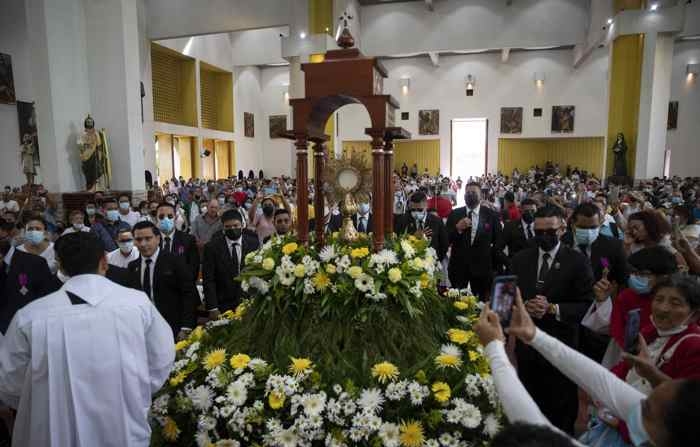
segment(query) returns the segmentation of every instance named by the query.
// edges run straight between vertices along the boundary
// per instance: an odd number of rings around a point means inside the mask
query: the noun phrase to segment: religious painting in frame
[[[0,52],[0,103],[11,104],[16,103],[15,89],[13,77],[11,56]]]
[[[269,135],[271,139],[284,138],[284,134],[287,130],[287,115],[270,115],[269,118]]]
[[[679,105],[678,101],[670,101],[668,109],[667,128],[669,130],[673,130],[677,129],[678,119],[678,105]]]
[[[501,134],[518,134],[522,133],[523,111],[523,107],[503,107],[501,110]]]
[[[419,110],[419,135],[439,135],[439,110]]]
[[[552,116],[551,131],[554,133],[570,133],[574,132],[575,106],[568,105],[566,106],[553,106],[552,111]]]
[[[254,138],[254,113],[244,112],[244,135],[245,137]]]
[[[19,129],[19,139],[20,145],[23,143],[24,135],[28,135],[31,136],[34,148],[33,157],[34,166],[40,165],[37,127],[36,122],[36,114],[34,104],[33,102],[29,102],[17,101],[17,106]]]

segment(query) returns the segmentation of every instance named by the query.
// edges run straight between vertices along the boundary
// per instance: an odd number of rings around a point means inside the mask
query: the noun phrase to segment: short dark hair
[[[527,206],[529,205],[533,205],[536,207],[538,206],[537,202],[534,200],[530,198],[525,198],[525,199],[521,201],[521,207]]]
[[[120,201],[123,198],[127,198],[130,202],[131,200],[131,199],[128,194],[123,193],[119,195],[118,198]]]
[[[669,437],[667,445],[672,447],[683,446],[700,445],[700,432],[697,427],[697,416],[700,412],[700,380],[683,380],[676,392],[676,396],[667,407],[664,419],[664,425]]]
[[[465,189],[469,187],[476,187],[480,189],[480,191],[482,187],[480,183],[473,181],[472,182],[468,182]]]
[[[132,229],[134,234],[137,230],[140,230],[150,228],[155,236],[160,236],[160,231],[156,226],[156,225],[149,221],[142,221],[135,224]]]
[[[116,198],[110,197],[111,198],[107,198],[103,199],[103,205],[110,204],[108,203],[113,203],[118,204],[118,202]]]
[[[175,206],[167,202],[160,202],[157,207],[157,209],[161,208],[162,207],[167,207],[171,208],[175,213]]]
[[[133,232],[131,228],[124,227],[120,228],[119,228],[117,232],[117,239],[119,235],[123,233],[132,233],[133,235]]]
[[[511,191],[507,191],[504,195],[504,200],[510,202],[515,202],[515,197],[513,192]]]
[[[663,235],[669,232],[668,226],[662,216],[656,210],[643,210],[629,216],[628,222],[635,220],[642,222],[649,237],[652,241],[657,243],[662,240]]]
[[[551,447],[572,447],[575,445],[573,441],[565,435],[545,426],[518,422],[508,426],[498,433],[493,439],[490,445],[493,447],[540,447],[544,446]]]
[[[54,246],[57,258],[63,272],[67,275],[71,277],[83,274],[93,274],[97,273],[101,259],[104,257],[104,248],[103,244],[97,235],[90,232],[76,232],[62,236],[56,241]]]
[[[688,305],[694,311],[700,308],[700,283],[697,278],[688,274],[680,272],[677,272],[658,282],[653,289],[654,295],[660,288],[673,288],[678,289]]]
[[[557,217],[563,219],[562,211],[557,207],[551,205],[547,205],[538,209],[535,214],[535,218],[546,218]]]
[[[629,265],[638,271],[649,271],[653,274],[660,275],[674,274],[677,270],[677,264],[675,256],[662,246],[654,246],[652,247],[644,248],[632,254],[628,259]]]
[[[221,217],[220,219],[222,223],[224,223],[231,220],[237,220],[243,223],[243,219],[241,214],[238,210],[234,209],[229,209],[222,213]]]
[[[25,219],[25,226],[29,224],[29,222],[35,221],[36,222],[40,222],[43,226],[45,230],[48,229],[48,225],[46,219],[44,219],[41,215],[37,214],[34,214]]]
[[[410,202],[413,203],[420,203],[427,200],[427,198],[426,193],[418,191],[420,192],[416,192],[410,196]]]
[[[582,203],[575,208],[572,217],[572,221],[575,222],[578,216],[589,217],[600,216],[600,209],[592,203],[586,202]]]
[[[282,208],[275,210],[273,220],[275,220],[279,215],[283,215],[286,214],[291,216],[290,211],[285,208]]]

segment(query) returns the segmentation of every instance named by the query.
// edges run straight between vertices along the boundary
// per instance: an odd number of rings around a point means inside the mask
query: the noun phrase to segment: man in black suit
[[[160,232],[154,224],[147,221],[136,223],[133,229],[135,242],[140,253],[139,259],[131,262],[128,269],[141,286],[141,290],[153,301],[157,309],[170,325],[175,336],[179,339],[184,338],[196,324],[196,308],[200,301],[195,286],[194,281],[183,257],[164,251],[160,249],[161,240]]]
[[[398,236],[406,233],[416,235],[416,237],[421,237],[425,236],[430,242],[430,246],[436,251],[439,261],[442,261],[446,255],[448,247],[447,233],[444,224],[440,218],[427,212],[427,196],[422,192],[416,192],[409,198],[409,210],[403,215],[398,218],[395,223],[395,231]]]
[[[156,213],[156,220],[158,228],[161,232],[161,241],[160,250],[178,255],[179,256],[184,256],[185,262],[190,270],[193,280],[196,281],[199,275],[200,265],[200,257],[195,238],[184,232],[175,229],[175,207],[169,203],[165,202],[158,205]]]
[[[452,211],[447,220],[447,230],[449,242],[452,248],[448,269],[448,276],[452,287],[461,289],[470,284],[472,293],[485,300],[491,285],[495,261],[499,259],[497,252],[502,235],[502,230],[498,215],[495,211],[481,205],[481,187],[479,183],[472,182],[467,185],[465,196],[466,207],[461,207]]]
[[[622,242],[617,239],[600,234],[600,229],[604,219],[599,207],[592,203],[582,203],[575,209],[571,219],[572,229],[563,236],[562,242],[571,248],[586,256],[592,269],[595,283],[594,288],[596,300],[596,307],[601,306],[608,300],[617,295],[620,286],[626,286],[628,277],[628,268]],[[609,341],[609,336],[592,331],[586,327],[582,327],[580,348],[582,352],[598,362],[602,361]]]
[[[361,233],[371,233],[373,226],[373,221],[371,211],[370,202],[363,202],[358,204],[358,212],[352,216],[354,226],[357,231]]]
[[[236,210],[227,210],[221,217],[223,231],[213,236],[211,240],[204,246],[203,261],[203,282],[205,306],[209,313],[210,318],[217,318],[221,312],[234,309],[240,304],[242,292],[240,285],[235,279],[245,266],[245,259],[247,254],[259,249],[259,240],[256,236],[243,232],[241,214]]]
[[[534,246],[534,217],[537,210],[537,203],[531,199],[524,199],[520,205],[522,217],[518,220],[507,221],[504,225],[502,238],[499,248],[499,254],[505,249],[507,249],[507,256],[502,257],[504,263],[509,266],[511,260],[517,253],[526,248]]]
[[[572,347],[578,348],[579,325],[593,299],[593,276],[589,262],[584,255],[560,243],[559,239],[564,234],[566,227],[560,210],[552,205],[537,210],[534,227],[536,246],[520,251],[512,260],[512,271],[518,278],[518,282],[526,308],[538,327]],[[551,422],[565,432],[572,433],[578,410],[577,387],[533,349],[519,342],[516,349],[519,376],[528,391]]]
[[[59,289],[61,285],[50,272],[47,262],[43,257],[17,250],[11,246],[10,238],[13,228],[12,224],[0,219],[0,332],[5,333],[15,313],[27,304]]]

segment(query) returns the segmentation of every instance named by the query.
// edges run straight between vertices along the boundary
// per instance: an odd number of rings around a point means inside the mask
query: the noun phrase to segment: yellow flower
[[[409,241],[412,242],[416,242],[417,240],[417,238],[413,235],[409,235],[408,238]]]
[[[385,361],[374,365],[371,372],[373,378],[377,378],[378,382],[383,384],[389,381],[395,381],[399,376],[399,370],[396,366],[391,363]]]
[[[472,333],[461,329],[453,329],[448,330],[447,334],[451,342],[459,344],[464,344],[468,343],[472,336]]]
[[[189,337],[190,342],[199,341],[205,333],[203,327],[201,326],[197,326],[191,333]]]
[[[246,367],[249,363],[251,359],[248,355],[239,353],[232,356],[230,360],[230,364],[232,368],[237,369],[241,369]]]
[[[170,379],[169,384],[174,387],[177,386],[183,382],[187,377],[187,372],[185,371],[180,371],[180,372]]]
[[[400,269],[398,268],[390,268],[388,272],[388,276],[389,280],[393,283],[395,283],[399,282],[402,278],[402,273]]]
[[[326,272],[330,274],[335,274],[337,270],[335,265],[331,264],[327,264],[325,267]]]
[[[295,252],[298,248],[298,247],[297,243],[291,242],[283,246],[282,251],[285,255],[289,255]]]
[[[401,423],[400,430],[400,434],[399,438],[401,446],[406,447],[419,447],[423,446],[425,440],[423,430],[422,423],[415,421]]]
[[[451,389],[449,385],[444,382],[435,382],[432,386],[432,390],[434,394],[436,400],[441,403],[445,403],[450,399],[451,395]]]
[[[216,349],[207,354],[203,360],[202,363],[205,369],[209,371],[219,366],[225,362],[226,356],[226,349]]]
[[[233,319],[237,320],[241,320],[246,311],[246,307],[245,303],[242,303],[237,306],[233,315]]]
[[[302,264],[297,264],[294,269],[294,275],[298,278],[302,278],[305,276],[306,270],[304,265]]]
[[[283,407],[286,398],[284,394],[280,394],[276,392],[271,392],[269,395],[268,401],[269,405],[273,410],[277,410]]]
[[[420,270],[424,268],[424,263],[422,259],[417,257],[411,261],[412,267],[416,270]]]
[[[440,369],[450,368],[459,369],[462,364],[462,360],[458,356],[450,354],[443,354],[445,353],[439,355],[435,358],[435,362],[436,366]]]
[[[172,418],[166,417],[163,427],[162,432],[164,437],[166,441],[172,442],[176,441],[179,436],[181,432],[176,423]]]
[[[175,348],[176,352],[180,351],[186,348],[190,345],[191,342],[189,340],[185,339],[186,340],[182,340],[176,343]]]
[[[310,371],[313,365],[310,359],[306,358],[298,358],[290,357],[292,362],[289,368],[290,372],[295,373],[293,374],[300,375],[306,373]]]
[[[267,257],[269,258],[265,258],[262,262],[262,266],[264,270],[268,271],[272,271],[275,267],[275,263],[274,259]]]
[[[316,290],[323,291],[329,286],[331,281],[325,273],[318,271],[313,277],[312,281]]]
[[[468,356],[470,361],[473,362],[477,361],[479,359],[480,355],[478,352],[470,350],[469,352],[468,350]]]
[[[234,312],[231,310],[227,310],[219,316],[219,319],[233,319],[235,316]]]
[[[356,279],[360,277],[363,273],[362,268],[358,266],[351,266],[347,271],[348,275],[353,279]]]
[[[475,296],[471,295],[469,296],[464,296],[460,297],[460,301],[461,301],[471,306],[476,305],[478,301],[478,300]]]
[[[460,310],[465,310],[469,309],[469,305],[467,303],[460,301],[455,301],[453,304],[454,307]]]
[[[363,258],[369,255],[369,251],[367,247],[360,247],[362,248],[353,249],[351,252],[351,257],[354,258]]]
[[[430,283],[430,276],[425,272],[421,275],[420,280],[421,284],[421,288],[424,289],[428,287]]]

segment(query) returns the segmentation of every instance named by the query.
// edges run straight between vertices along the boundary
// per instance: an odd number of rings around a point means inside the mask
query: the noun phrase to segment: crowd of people
[[[402,166],[394,174],[394,231],[428,239],[445,273],[439,287],[467,289],[487,303],[495,276],[517,275],[518,295],[506,337],[496,315],[486,306],[476,330],[486,350],[510,426],[494,440],[494,446],[529,445],[654,446],[665,447],[700,445],[700,432],[692,421],[700,411],[700,252],[700,178],[658,178],[631,186],[606,185],[589,172],[548,162],[522,173],[494,174],[461,180]],[[67,402],[75,369],[88,368],[83,378],[103,373],[103,379],[85,386],[105,389],[120,368],[134,372],[122,391],[132,397],[109,396],[104,402],[121,402],[114,414],[125,415],[121,429],[148,438],[146,415],[133,410],[151,404],[137,382],[159,389],[173,361],[173,342],[186,336],[197,324],[236,308],[245,295],[235,278],[245,267],[245,257],[271,238],[294,234],[297,204],[295,179],[285,176],[270,178],[251,172],[222,180],[172,178],[150,191],[149,199],[135,203],[130,196],[98,192],[79,209],[73,209],[61,219],[57,207],[43,186],[23,201],[18,190],[6,186],[0,204],[0,333],[0,402],[17,409],[13,444],[33,437],[68,404],[80,416],[89,410],[78,402]],[[92,337],[100,326],[99,344],[127,358],[95,367],[96,351],[74,352],[70,347],[77,337]],[[328,233],[338,231],[343,223],[338,204],[327,203],[322,216],[316,216],[312,205],[316,192],[309,186],[309,232],[319,218]],[[70,445],[76,434],[97,440],[103,419],[87,427],[65,418],[62,422],[78,429],[45,433],[57,445]],[[365,200],[351,218],[357,231],[373,232],[371,203]],[[144,348],[126,356],[125,344]],[[51,395],[50,411],[41,400]],[[89,304],[100,312],[87,311],[81,304]],[[115,445],[148,445],[126,441]],[[81,324],[93,317],[94,325]]]

